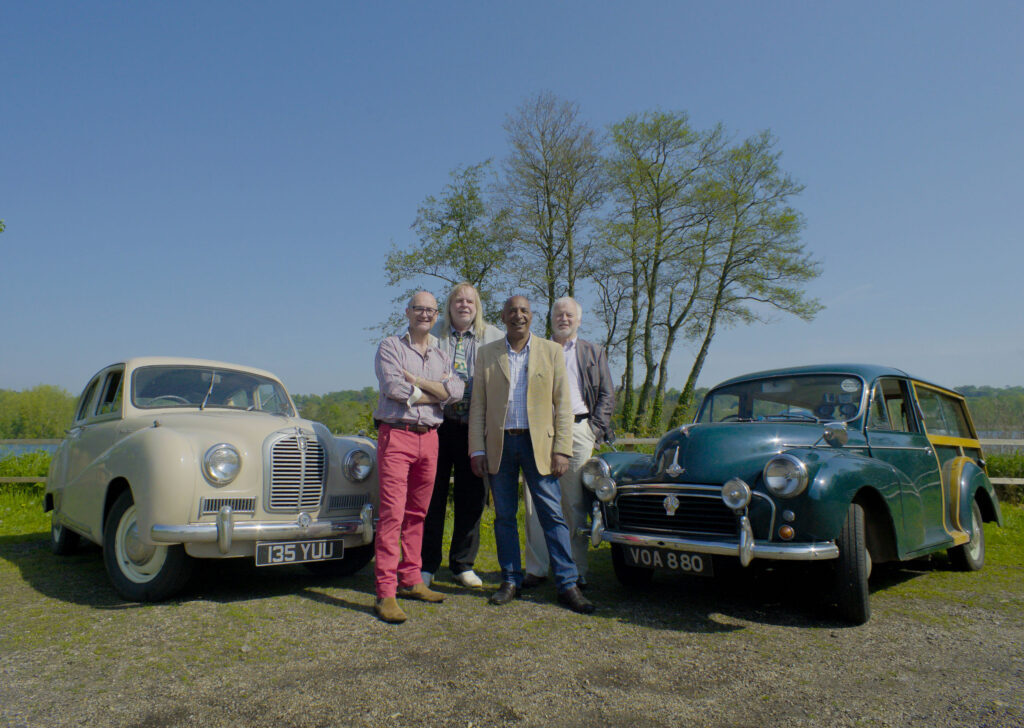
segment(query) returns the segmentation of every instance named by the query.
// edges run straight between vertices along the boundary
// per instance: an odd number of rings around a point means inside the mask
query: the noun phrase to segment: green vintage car
[[[582,482],[596,494],[590,534],[593,544],[611,543],[614,570],[621,583],[638,587],[659,570],[711,576],[716,559],[735,559],[745,567],[755,559],[830,562],[832,596],[843,618],[858,625],[870,619],[868,580],[874,563],[909,560],[945,549],[957,569],[979,570],[986,555],[982,522],[1002,523],[1001,511],[964,398],[955,391],[917,379],[897,369],[868,365],[821,365],[760,372],[728,380],[708,392],[693,423],[670,431],[659,440],[655,454],[605,453],[585,463]]]

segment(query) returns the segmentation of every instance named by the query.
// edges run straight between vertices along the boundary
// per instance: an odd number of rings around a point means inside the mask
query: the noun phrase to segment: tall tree
[[[477,288],[486,306],[494,307],[495,292],[502,283],[512,244],[508,212],[485,194],[485,179],[490,161],[455,169],[450,173],[451,179],[438,197],[428,196],[420,206],[412,226],[419,240],[417,245],[405,250],[393,246],[385,261],[388,285],[416,284],[394,299],[402,302],[419,286],[430,286],[431,281],[443,283],[444,290],[462,281],[468,281]]]
[[[546,303],[549,310],[560,295],[575,295],[578,280],[587,273],[589,242],[585,235],[589,216],[601,202],[603,192],[600,142],[594,130],[581,120],[577,105],[560,99],[550,92],[543,92],[523,103],[505,122],[511,152],[504,165],[503,189],[515,232],[519,283]],[[550,320],[545,331],[550,336]]]
[[[765,131],[726,151],[708,193],[715,202],[716,210],[713,220],[715,243],[711,255],[714,272],[704,299],[701,345],[670,421],[671,427],[680,425],[693,400],[694,390],[711,342],[718,328],[738,322],[749,323],[768,320],[772,311],[783,311],[811,321],[823,306],[815,299],[807,297],[803,285],[821,274],[821,266],[807,251],[799,236],[804,224],[803,216],[788,203],[804,189],[781,169],[774,136]]]
[[[661,401],[666,387],[667,365],[679,331],[688,319],[698,297],[706,254],[706,237],[698,233],[707,215],[695,199],[721,146],[721,128],[702,133],[692,129],[685,112],[652,112],[631,116],[611,128],[613,152],[607,168],[614,202],[609,229],[614,232],[609,241],[610,258],[621,257],[617,266],[612,259],[608,269],[617,272],[621,279],[618,287],[629,292],[630,304],[622,345],[625,350],[625,368],[622,385],[622,421],[624,429],[635,432],[661,428]],[[639,357],[644,369],[640,391],[634,395],[634,359]]]

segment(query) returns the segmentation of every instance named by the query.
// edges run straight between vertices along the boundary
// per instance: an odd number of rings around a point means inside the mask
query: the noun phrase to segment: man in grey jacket
[[[568,470],[560,479],[562,506],[572,539],[572,554],[580,575],[579,586],[586,587],[588,537],[579,535],[577,529],[586,526],[588,498],[580,479],[580,468],[591,456],[595,446],[612,439],[611,420],[615,403],[614,389],[604,349],[577,336],[582,317],[582,308],[573,298],[566,297],[556,300],[551,310],[552,338],[562,345],[570,384],[574,417],[573,436],[573,451]],[[545,580],[549,561],[541,527],[529,496],[526,491],[526,558],[523,588],[535,586]]]

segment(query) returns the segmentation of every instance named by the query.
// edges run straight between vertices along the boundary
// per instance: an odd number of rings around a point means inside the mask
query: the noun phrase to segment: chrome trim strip
[[[671,550],[741,557],[741,541],[734,542],[710,541],[673,537],[663,537],[640,535],[605,529],[601,535],[603,541],[613,543],[670,549]],[[780,544],[751,540],[743,545],[744,550],[749,546],[751,558],[792,561],[813,561],[835,559],[839,554],[838,547],[832,542],[792,543]]]
[[[870,445],[870,449],[875,450],[893,450],[920,451],[930,453],[931,451],[931,447],[901,446],[892,446]]]

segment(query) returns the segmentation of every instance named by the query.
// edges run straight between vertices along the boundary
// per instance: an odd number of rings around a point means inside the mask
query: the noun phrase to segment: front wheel
[[[327,561],[311,562],[306,564],[307,569],[318,576],[344,577],[353,575],[369,563],[374,558],[374,543],[362,546],[345,549],[343,558]]]
[[[107,516],[104,528],[103,555],[106,568],[112,583],[119,594],[126,599],[133,601],[157,601],[167,598],[180,590],[187,581],[191,573],[192,562],[181,545],[165,546],[151,546],[142,541],[138,533],[137,512],[131,492],[126,490],[118,497]]]
[[[978,571],[983,567],[985,558],[985,543],[981,511],[978,503],[976,499],[972,503],[972,520],[970,530],[970,539],[966,544],[949,549],[947,552],[951,562],[956,569],[963,571]]]
[[[621,544],[613,543],[611,547],[612,560],[614,573],[621,584],[628,587],[641,587],[649,585],[653,576],[653,570],[627,564],[625,559],[624,548]]]
[[[849,506],[846,518],[837,541],[839,556],[835,563],[835,596],[838,603],[840,615],[846,620],[857,625],[867,623],[871,614],[868,584],[872,564],[870,554],[866,546],[866,529],[863,508],[854,502]]]

